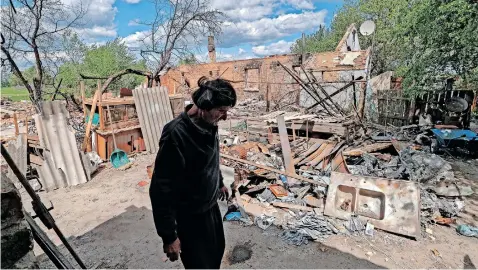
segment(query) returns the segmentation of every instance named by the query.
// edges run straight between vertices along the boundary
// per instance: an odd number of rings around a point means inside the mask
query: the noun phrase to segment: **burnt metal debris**
[[[368,228],[367,235],[372,235],[375,228],[418,239],[430,224],[451,224],[464,207],[463,196],[470,196],[474,191],[465,186],[457,186],[457,181],[445,151],[432,151],[432,143],[435,138],[432,125],[409,125],[401,127],[385,126],[361,121],[359,113],[341,114],[333,104],[329,103],[328,111],[334,111],[333,116],[327,112],[309,113],[293,109],[281,110],[265,113],[265,102],[258,99],[246,99],[233,109],[233,120],[222,128],[220,135],[222,164],[235,170],[235,180],[231,187],[234,195],[229,202],[229,214],[236,211],[242,218],[230,219],[247,225],[254,224],[266,231],[273,225],[283,230],[279,237],[291,245],[302,245],[312,241],[322,241],[332,234],[364,234]],[[311,82],[300,82],[312,92]]]

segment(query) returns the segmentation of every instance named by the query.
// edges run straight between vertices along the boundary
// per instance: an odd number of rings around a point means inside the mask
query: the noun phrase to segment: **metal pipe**
[[[33,200],[35,213],[38,215],[47,228],[52,228],[56,233],[62,242],[69,251],[74,258],[82,269],[86,269],[86,267],[82,261],[66,239],[61,231],[55,223],[54,219],[48,211],[38,195],[31,186],[26,178],[20,171],[3,144],[1,146],[1,153],[5,160],[12,170],[15,175]]]

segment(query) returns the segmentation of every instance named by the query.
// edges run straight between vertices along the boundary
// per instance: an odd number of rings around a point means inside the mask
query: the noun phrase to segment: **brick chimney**
[[[209,58],[211,63],[215,63],[216,61],[216,53],[214,41],[214,36],[208,36],[208,52]]]

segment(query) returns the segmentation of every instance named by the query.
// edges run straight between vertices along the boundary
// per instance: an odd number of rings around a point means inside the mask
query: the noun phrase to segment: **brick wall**
[[[278,55],[262,58],[201,64],[191,65],[184,65],[171,69],[161,77],[161,85],[167,87],[170,94],[182,94],[188,99],[190,95],[197,87],[197,82],[200,77],[205,76],[212,79],[220,77],[231,81],[237,92],[239,100],[254,97],[266,98],[266,89],[269,88],[269,99],[273,104],[280,101],[281,105],[300,101],[299,105],[304,106],[314,102],[281,66],[279,62],[300,74],[303,79],[306,79],[301,68],[301,56],[293,53],[288,55]],[[328,92],[333,92],[335,88],[339,87],[352,79],[352,75],[364,75],[369,51],[340,52],[334,51],[309,55],[303,65],[305,70],[313,72],[319,82],[330,83],[338,82],[332,87],[324,86]],[[346,102],[343,107],[349,107],[352,95],[350,91],[333,98],[338,102]]]
[[[300,65],[300,55],[282,55],[256,59],[220,62],[192,65],[184,65],[169,70],[166,74],[161,77],[161,85],[167,87],[170,94],[183,94],[188,98],[191,93],[185,85],[189,85],[190,89],[196,89],[198,79],[204,75],[212,79],[220,77],[230,81],[236,90],[240,100],[250,97],[261,96],[265,98],[267,86],[269,84],[269,96],[272,101],[280,99],[287,93],[293,92],[289,94],[291,100],[295,100],[298,94],[300,87],[286,72],[278,63],[278,61],[290,68]]]

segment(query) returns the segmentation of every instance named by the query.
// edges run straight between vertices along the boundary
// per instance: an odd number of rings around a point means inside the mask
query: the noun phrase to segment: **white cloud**
[[[136,4],[140,2],[142,0],[123,0],[126,2],[132,4]]]
[[[216,60],[219,61],[228,61],[235,60],[235,58],[233,54],[222,53],[218,53],[216,56]]]
[[[271,44],[266,46],[267,45],[256,46],[252,48],[253,53],[256,55],[261,57],[269,55],[281,54],[290,53],[290,49],[291,45],[295,42],[288,42],[284,40],[279,41]]]
[[[215,8],[225,13],[228,19],[234,22],[242,21],[257,20],[267,16],[273,14],[274,8],[278,6],[278,2],[271,0],[249,0],[233,1],[217,0],[213,0],[211,4],[213,8]]]
[[[149,32],[147,31],[139,31],[125,37],[122,40],[128,48],[137,48],[141,47],[142,43],[142,40],[147,36]]]
[[[295,8],[300,9],[314,9],[314,4],[309,0],[287,0],[283,2],[285,2],[289,4]]]
[[[128,22],[128,26],[137,26],[139,25],[140,19],[136,18],[137,19],[131,20]]]
[[[313,2],[315,0],[283,0],[279,1],[275,0],[246,0],[236,1],[214,0],[211,2],[212,7],[224,12],[228,20],[235,22],[257,20],[275,15],[279,15],[280,9],[290,7],[297,10],[311,10],[315,8]]]
[[[240,55],[245,53],[247,51],[243,50],[245,49],[239,48],[238,53]]]
[[[244,50],[243,49],[243,53],[236,54],[228,53],[217,52],[216,57],[216,61],[220,62],[225,61],[239,60],[246,59],[254,58],[254,56],[248,53]],[[209,58],[208,53],[197,53],[199,54],[195,54],[195,58],[197,59],[199,63],[208,63],[210,62]]]
[[[112,25],[117,12],[118,12],[117,8],[113,6],[116,0],[60,0],[67,6],[74,7],[80,5],[87,9],[86,13],[82,20],[86,23],[86,27],[96,26],[106,26]]]
[[[223,34],[218,43],[222,47],[228,48],[246,43],[250,43],[254,45],[262,44],[297,33],[303,32],[309,30],[317,29],[320,25],[324,24],[324,20],[328,10],[322,10],[315,12],[305,12],[297,14],[286,14],[273,18],[264,18],[253,21],[241,21],[236,23],[230,22],[225,22],[223,26]]]
[[[117,36],[117,32],[115,27],[93,26],[95,27],[87,28],[75,29],[75,30],[80,36],[80,37],[88,42],[92,42],[91,40],[93,39],[107,37],[111,38],[115,38]]]
[[[82,22],[81,26],[74,29],[80,36],[80,38],[84,40],[88,43],[96,42],[98,38],[115,38],[117,35],[116,25],[113,23],[118,10],[114,5],[115,0],[61,0],[65,6],[74,9],[79,6],[86,10],[86,12],[81,20]]]

